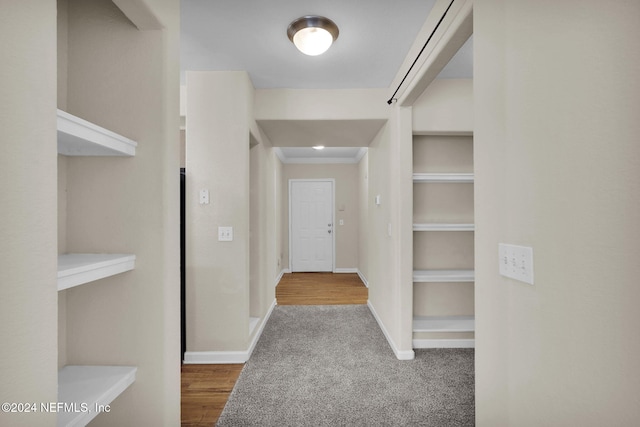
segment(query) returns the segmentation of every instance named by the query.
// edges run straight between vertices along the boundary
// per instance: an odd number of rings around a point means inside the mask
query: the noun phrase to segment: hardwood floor
[[[231,365],[182,365],[181,376],[181,427],[210,427],[215,425],[221,413],[242,369],[243,364]],[[276,288],[276,299],[278,305],[317,305],[366,304],[368,297],[368,290],[356,274],[310,273],[290,273],[284,275]]]
[[[181,427],[209,427],[214,426],[222,411],[242,369],[243,364],[213,365],[192,365],[184,364],[181,370]]]
[[[367,304],[368,290],[357,274],[311,273],[290,273],[284,275],[276,288],[276,299],[278,305],[330,305],[353,304]]]

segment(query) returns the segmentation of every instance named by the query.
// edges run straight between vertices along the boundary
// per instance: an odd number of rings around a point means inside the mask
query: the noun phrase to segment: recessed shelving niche
[[[84,426],[99,414],[118,396],[135,381],[137,367],[123,366],[68,365],[58,370],[58,401],[62,404],[71,405],[69,410],[58,411],[57,426]],[[57,110],[57,137],[58,154],[66,156],[106,156],[135,157],[137,142],[61,110]],[[58,255],[57,289],[61,291],[135,269],[136,255],[129,254],[86,253],[73,253]]]
[[[474,347],[474,325],[473,306],[469,307],[469,301],[473,301],[473,285],[475,278],[473,267],[473,234],[475,227],[473,220],[473,142],[471,136],[458,136],[438,135],[414,136],[413,150],[414,216],[413,232],[414,268],[413,275],[414,293],[413,346],[419,348]]]

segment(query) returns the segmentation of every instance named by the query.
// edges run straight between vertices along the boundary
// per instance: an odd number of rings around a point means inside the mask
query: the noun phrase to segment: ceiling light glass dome
[[[290,24],[287,30],[288,37],[301,52],[307,55],[316,56],[321,54],[328,50],[332,43],[337,39],[339,32],[337,25],[334,22],[327,18],[319,16],[308,15],[297,19]]]

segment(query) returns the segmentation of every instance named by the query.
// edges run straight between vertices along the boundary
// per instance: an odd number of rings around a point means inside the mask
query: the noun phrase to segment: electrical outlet
[[[533,249],[530,247],[519,246],[499,243],[499,271],[501,275],[530,284],[534,284],[533,265]]]
[[[233,241],[233,227],[218,227],[218,241]]]

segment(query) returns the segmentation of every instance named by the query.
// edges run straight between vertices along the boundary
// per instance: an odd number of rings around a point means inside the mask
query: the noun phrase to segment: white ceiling
[[[303,88],[307,89],[384,88],[389,86],[435,1],[431,0],[242,0],[181,0],[181,70],[248,70],[255,88]],[[299,53],[286,35],[287,26],[296,18],[311,14],[324,15],[338,24],[340,34],[333,46],[323,55],[312,57]]]
[[[388,88],[399,69],[410,47],[436,1],[433,0],[181,0],[181,78],[184,85],[186,70],[246,70],[256,88],[331,89],[372,88]],[[364,121],[348,123],[312,121],[308,123],[275,121],[258,123],[276,146],[291,145],[292,137],[299,133],[302,137],[295,145],[307,146],[322,144],[322,138],[333,141],[324,145],[336,147],[365,147],[383,124]],[[316,57],[307,56],[299,52],[286,36],[286,29],[290,22],[299,17],[308,14],[323,15],[333,20],[339,27],[340,35],[328,52]],[[442,72],[438,78],[470,78],[472,71],[472,41],[470,40]]]

